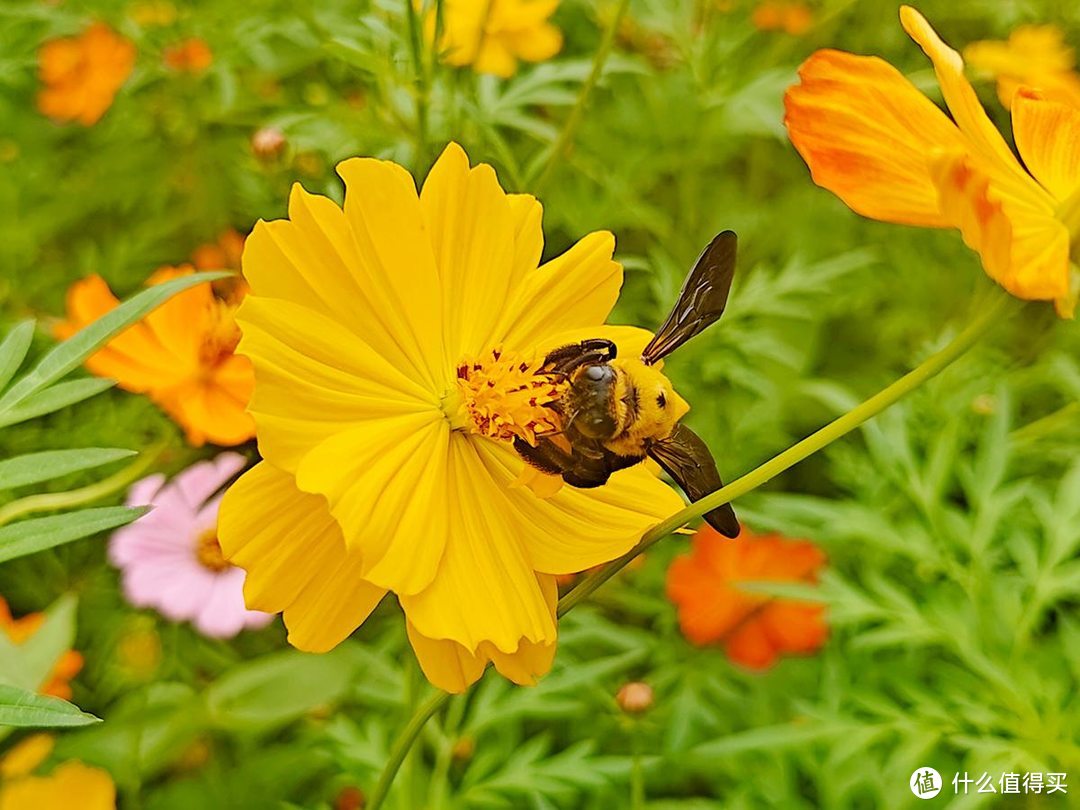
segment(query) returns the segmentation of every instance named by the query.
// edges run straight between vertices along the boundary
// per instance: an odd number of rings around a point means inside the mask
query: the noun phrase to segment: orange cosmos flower
[[[233,353],[240,336],[233,316],[247,288],[242,283],[230,285],[228,296],[217,296],[210,284],[199,285],[174,296],[139,323],[117,336],[85,363],[93,374],[116,379],[123,390],[146,394],[185,430],[188,441],[197,446],[209,441],[224,446],[239,444],[255,436],[254,423],[245,410],[255,381],[250,361]],[[56,336],[64,339],[114,308],[119,303],[100,276],[94,275],[73,284],[67,295],[67,321],[56,327]],[[163,266],[146,282],[152,285],[195,272],[189,264],[176,268]]]
[[[209,68],[213,60],[212,52],[207,43],[198,37],[192,37],[165,48],[163,56],[165,65],[171,69],[182,72],[199,73]]]
[[[73,696],[69,681],[76,676],[83,666],[84,660],[81,654],[76,651],[70,650],[63,653],[56,661],[47,678],[39,685],[38,690],[41,694],[50,695],[68,700]],[[43,613],[32,613],[17,619],[12,617],[6,600],[0,597],[0,630],[9,641],[17,645],[22,644],[38,632],[44,623],[45,617]]]
[[[241,265],[241,259],[245,237],[234,229],[230,228],[222,232],[216,241],[200,245],[192,254],[192,262],[198,270],[203,271],[227,269],[240,271]]]
[[[800,83],[787,90],[785,123],[793,144],[810,167],[815,183],[835,193],[858,214],[883,221],[928,227],[959,228],[966,244],[979,253],[986,273],[1017,298],[1054,301],[1062,317],[1073,317],[1080,276],[1069,254],[1080,241],[1080,110],[1051,100],[1028,88],[1018,91],[1012,106],[1013,131],[1023,166],[989,119],[964,75],[961,56],[946,45],[918,12],[905,5],[900,12],[903,27],[931,59],[952,118],[940,110],[893,67],[880,59],[830,50],[817,51],[800,67]]]
[[[766,0],[757,5],[751,15],[751,22],[760,31],[782,31],[795,36],[805,33],[813,25],[813,16],[809,7],[802,2],[778,2],[774,0]]]
[[[79,36],[56,39],[44,44],[39,51],[39,75],[44,87],[40,90],[37,102],[39,110],[45,115],[59,122],[75,121],[86,126],[96,123],[112,103],[117,91],[131,73],[135,60],[135,48],[131,42],[100,22],[92,24]]]
[[[826,563],[824,553],[808,541],[787,539],[775,534],[756,536],[744,527],[737,540],[727,540],[706,524],[694,535],[691,553],[676,558],[667,572],[667,591],[669,598],[677,604],[680,627],[688,640],[699,646],[722,643],[730,660],[752,669],[763,669],[773,665],[780,653],[807,653],[815,651],[823,644],[827,634],[822,605],[777,598],[741,589],[739,582],[816,582],[818,570]]]
[[[1004,106],[1011,107],[1013,96],[1021,86],[1036,88],[1048,99],[1080,107],[1080,77],[1074,70],[1074,51],[1065,44],[1063,32],[1055,25],[1025,25],[1015,29],[1006,41],[982,41],[973,43],[964,49],[964,59],[976,70],[996,79],[999,98]]]

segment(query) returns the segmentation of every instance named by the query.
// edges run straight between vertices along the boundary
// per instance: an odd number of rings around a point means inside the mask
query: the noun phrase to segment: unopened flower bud
[[[641,714],[651,708],[654,702],[654,692],[651,686],[643,682],[630,682],[623,685],[619,690],[616,696],[616,700],[620,708],[628,714]]]
[[[256,157],[262,160],[270,160],[280,156],[286,145],[286,139],[283,133],[276,127],[269,126],[261,128],[254,133],[251,140],[251,148]]]
[[[468,761],[472,757],[475,750],[475,741],[469,736],[458,738],[454,743],[451,750],[451,755],[454,760],[460,762]]]
[[[335,800],[334,807],[335,810],[363,810],[366,804],[366,798],[362,791],[356,786],[349,785],[343,788],[338,794]]]

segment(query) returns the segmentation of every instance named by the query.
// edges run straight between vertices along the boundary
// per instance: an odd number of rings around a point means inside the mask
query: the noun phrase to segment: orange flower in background
[[[919,13],[906,5],[900,13],[903,26],[931,60],[952,119],[882,59],[831,50],[816,51],[799,69],[800,83],[787,90],[785,122],[791,141],[807,163],[816,183],[838,195],[850,208],[867,217],[893,223],[959,229],[966,244],[978,252],[988,275],[1012,294],[1027,300],[1053,300],[1061,317],[1073,317],[1080,276],[1069,254],[1080,242],[1080,111],[1025,88],[1017,92],[1012,105],[1013,132],[1023,166],[989,119],[965,77],[961,55],[947,46]]]
[[[691,552],[675,559],[667,572],[667,594],[677,607],[681,630],[688,640],[697,645],[722,644],[731,661],[753,669],[763,669],[773,665],[781,653],[811,653],[824,643],[827,633],[823,605],[773,597],[739,588],[741,582],[816,582],[818,572],[825,564],[825,553],[808,541],[787,539],[776,534],[755,535],[744,527],[738,538],[729,541],[706,524],[694,535]]]
[[[116,810],[116,785],[107,771],[75,761],[69,761],[59,764],[47,776],[33,774],[53,751],[54,739],[46,734],[35,734],[21,741],[0,759],[0,810],[69,810],[76,807],[80,810]]]
[[[212,52],[208,44],[200,38],[193,37],[164,48],[163,58],[165,65],[169,68],[180,72],[199,73],[209,68],[213,60]]]
[[[207,441],[226,446],[242,443],[254,436],[254,423],[245,410],[254,384],[253,372],[249,359],[233,354],[240,335],[233,316],[247,288],[242,282],[232,285],[227,296],[217,296],[210,284],[199,285],[174,296],[140,322],[114,338],[85,363],[94,375],[115,378],[122,389],[147,395],[185,430],[188,441],[197,447]],[[67,320],[56,328],[57,337],[66,338],[119,304],[102,277],[93,275],[74,284],[67,294]],[[163,267],[146,282],[151,285],[194,272],[189,264],[178,268]]]
[[[811,28],[813,24],[813,13],[806,4],[799,2],[778,2],[774,0],[766,0],[757,5],[751,15],[751,23],[760,31],[782,31],[795,36],[801,35]]]
[[[118,90],[128,78],[134,66],[136,50],[132,43],[100,22],[91,25],[80,35],[52,40],[44,44],[39,51],[39,76],[44,86],[39,92],[37,102],[40,112],[58,122],[76,121],[86,126],[96,123],[111,105]]]
[[[1055,25],[1025,25],[1015,29],[1006,41],[981,41],[970,44],[963,51],[964,58],[973,69],[996,79],[999,99],[1005,107],[1010,108],[1016,91],[1022,86],[1036,88],[1048,99],[1080,107],[1080,76],[1074,70],[1074,51],[1065,44],[1063,32]]]
[[[78,651],[69,650],[60,655],[48,676],[38,689],[41,694],[50,695],[68,700],[72,697],[70,682],[83,667],[84,659]],[[39,631],[44,623],[45,617],[44,613],[32,613],[17,619],[12,617],[6,600],[0,597],[0,631],[13,643],[17,645],[22,644]]]
[[[539,62],[553,57],[563,46],[562,32],[548,21],[559,5],[559,0],[446,0],[443,4],[443,30],[439,45],[446,63],[453,66],[472,66],[476,72],[491,74],[504,78],[512,76],[517,71],[518,61]],[[427,18],[428,36],[434,37],[436,19],[433,11]]]
[[[215,242],[200,245],[192,254],[192,262],[199,271],[228,269],[235,270],[241,270],[241,259],[245,237],[234,229],[230,228],[222,232]]]

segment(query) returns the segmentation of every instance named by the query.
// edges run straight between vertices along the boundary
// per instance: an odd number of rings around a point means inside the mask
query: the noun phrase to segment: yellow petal
[[[243,273],[257,296],[292,301],[336,321],[357,335],[391,363],[415,379],[423,379],[419,362],[406,333],[410,327],[386,304],[366,277],[345,214],[337,204],[325,197],[309,194],[296,183],[289,198],[289,219],[270,222],[259,221],[243,247]]]
[[[960,54],[944,43],[922,15],[910,6],[901,6],[900,16],[903,27],[931,60],[949,110],[968,143],[968,148],[985,161],[996,186],[1004,193],[1024,199],[1033,204],[1037,203],[1040,197],[1039,191],[1021,167],[998,130],[989,119],[974,90],[963,74],[963,61]],[[949,144],[939,144],[943,148],[952,150]]]
[[[613,235],[607,231],[592,233],[584,237],[566,252],[526,275],[515,296],[506,308],[496,334],[509,351],[526,351],[553,333],[599,325],[604,322],[615,303],[622,283],[622,266],[611,259],[615,244]]]
[[[454,641],[431,639],[418,632],[411,622],[406,622],[408,637],[419,664],[426,678],[439,689],[454,694],[460,694],[479,679],[486,667],[487,660],[476,654],[469,652],[466,648]]]
[[[506,37],[509,49],[517,58],[532,62],[538,62],[546,60],[554,56],[561,50],[563,43],[563,36],[560,30],[552,24],[542,23],[532,28],[507,34]]]
[[[57,766],[49,775],[25,777],[4,785],[0,790],[0,810],[68,810],[76,805],[81,810],[116,810],[116,795],[115,786],[107,771],[75,761],[69,761]],[[73,806],[72,801],[77,798],[78,804]]]
[[[934,148],[963,149],[963,137],[947,116],[891,65],[876,57],[859,56],[832,50],[815,52],[799,69],[800,83],[789,88],[785,96],[785,122],[791,141],[809,167],[815,183],[839,196],[848,206],[861,215],[882,221],[929,227],[944,227],[951,224],[940,212],[936,190],[929,174],[928,157]]]
[[[542,228],[542,206],[536,198],[527,194],[511,194],[507,197],[511,208],[512,216],[515,225],[513,271],[513,277],[519,280],[538,267],[542,254],[544,243]]]
[[[297,484],[303,491],[323,494],[329,502],[331,513],[342,528],[348,547],[359,551],[363,558],[362,575],[373,583],[401,594],[416,593],[430,584],[442,558],[448,527],[454,525],[449,514],[447,468],[450,429],[442,414],[421,413],[382,419],[371,419],[331,438],[306,455],[297,471]],[[472,494],[464,487],[462,497],[469,499]]]
[[[351,158],[338,165],[337,170],[346,185],[344,212],[351,229],[359,263],[362,284],[392,323],[391,332],[413,364],[417,366],[431,390],[442,392],[451,381],[453,359],[447,359],[443,339],[441,283],[414,180],[405,169],[395,163],[368,158]]]
[[[491,660],[499,673],[518,685],[529,686],[535,685],[538,678],[549,671],[554,660],[557,645],[553,642],[547,643],[537,643],[523,639],[516,651],[509,653],[501,651],[488,641],[480,645],[478,653],[483,658]],[[558,587],[555,577],[538,574],[537,579],[544,596],[545,601],[553,617],[557,608],[558,596]]]
[[[510,78],[517,71],[517,61],[501,37],[488,35],[483,37],[478,51],[472,62],[473,67],[476,72],[493,75],[503,78]]]
[[[522,638],[532,642],[555,643],[555,623],[524,551],[518,515],[508,508],[504,486],[494,481],[477,448],[494,443],[457,436],[450,442],[450,468],[448,482],[450,532],[437,576],[423,592],[400,597],[403,609],[418,631],[429,638],[454,640],[473,652],[486,640],[503,652],[515,652]]]
[[[615,473],[604,486],[586,490],[566,485],[549,498],[540,498],[526,488],[511,486],[525,463],[508,447],[489,442],[477,444],[478,455],[493,480],[524,546],[526,556],[533,569],[549,574],[575,573],[616,558],[634,546],[646,530],[683,507],[683,499],[642,464]]]
[[[243,475],[225,494],[219,514],[218,536],[226,559],[247,571],[244,588],[247,607],[268,612],[283,612],[291,643],[300,649],[321,653],[337,645],[364,621],[386,592],[361,578],[358,553],[347,553],[341,531],[321,496],[300,492],[291,476],[263,461]]]
[[[45,733],[37,733],[23,739],[8,751],[0,761],[0,777],[7,780],[26,775],[30,773],[48,757],[54,748],[55,742],[54,738]]]
[[[1080,191],[1080,109],[1043,99],[1038,93],[1022,88],[1015,96],[1012,109],[1013,129],[1017,147],[1029,171],[1059,202]]]
[[[474,356],[491,347],[494,329],[507,299],[520,277],[515,275],[515,237],[518,225],[508,197],[500,186],[491,165],[482,164],[470,169],[467,155],[458,144],[451,142],[433,166],[424,184],[420,199],[443,287],[443,319],[448,356],[455,362],[465,356]]]
[[[248,296],[236,316],[244,335],[237,350],[251,359],[255,369],[256,385],[250,406],[259,430],[259,445],[263,456],[285,470],[295,472],[305,454],[327,438],[368,420],[397,414],[438,411],[438,399],[403,374],[356,335],[329,318],[303,306],[287,301]]]
[[[1069,235],[1067,229],[1050,214],[1000,193],[980,162],[969,154],[953,153],[939,156],[933,161],[932,170],[939,189],[942,208],[957,222],[966,244],[979,253],[986,273],[1015,296],[1030,300],[1052,300],[1067,296],[1069,287]]]

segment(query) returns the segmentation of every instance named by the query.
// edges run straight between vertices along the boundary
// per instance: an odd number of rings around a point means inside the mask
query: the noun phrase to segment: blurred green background
[[[1080,796],[1080,463],[1078,331],[1044,305],[1024,305],[971,354],[890,412],[736,504],[748,525],[820,543],[831,562],[818,596],[827,604],[831,638],[821,653],[751,674],[729,663],[719,649],[694,649],[681,636],[663,585],[667,563],[687,542],[674,536],[565,620],[555,670],[534,690],[488,679],[430,726],[401,775],[391,807],[411,808],[623,808],[640,779],[653,809],[914,807],[907,780],[918,765],[943,773],[1068,772],[1078,782],[1067,797],[940,796],[953,807],[1052,807]],[[403,2],[148,2],[3,0],[0,19],[0,325],[61,315],[69,283],[94,271],[127,296],[159,265],[180,263],[228,227],[246,233],[257,218],[283,217],[290,184],[342,199],[333,164],[353,154],[393,158],[422,177],[447,140],[460,141],[474,161],[492,162],[508,191],[530,191],[586,76],[615,3],[563,0],[553,20],[566,35],[562,54],[504,81],[437,65],[432,69],[426,139],[417,137],[416,84]],[[628,276],[614,320],[653,327],[664,317],[694,256],[715,232],[730,227],[740,234],[740,271],[725,320],[671,358],[666,370],[693,407],[688,421],[711,445],[726,479],[746,472],[894,379],[954,335],[991,283],[957,235],[868,222],[813,184],[782,128],[782,94],[802,59],[821,46],[882,55],[936,98],[930,65],[900,29],[894,3],[810,2],[813,25],[801,35],[755,29],[750,2],[633,0],[571,146],[541,189],[548,257],[594,228],[613,229]],[[332,808],[349,785],[369,790],[421,684],[397,614],[388,606],[336,652],[319,658],[286,651],[281,624],[222,643],[123,604],[100,537],[0,567],[0,592],[18,613],[43,609],[65,592],[78,595],[77,642],[88,663],[75,683],[74,702],[108,720],[102,726],[61,735],[58,753],[109,768],[127,808]],[[53,124],[35,109],[37,50],[44,41],[76,32],[101,19],[136,43],[137,66],[104,118],[92,127]],[[178,429],[144,398],[112,390],[71,411],[0,433],[0,457],[68,445],[142,448],[166,439],[162,468],[172,472],[214,451],[186,447]],[[952,46],[1005,37],[1019,23],[1054,23],[1080,45],[1080,10],[1073,2],[937,2],[918,6]],[[200,74],[165,67],[163,49],[190,36],[208,42],[214,62]],[[646,680],[656,691],[655,706],[642,716],[623,716],[613,695],[630,680]],[[258,156],[251,138],[268,126],[285,136],[280,152]],[[992,118],[1009,131],[991,82],[976,84]]]

